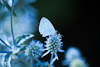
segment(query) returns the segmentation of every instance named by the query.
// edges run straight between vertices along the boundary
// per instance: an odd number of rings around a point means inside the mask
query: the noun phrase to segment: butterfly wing
[[[39,31],[43,38],[44,37],[45,37],[49,35],[54,35],[52,34],[56,33],[56,31],[53,26],[52,24],[47,18],[43,17],[42,18],[40,21],[39,27]]]

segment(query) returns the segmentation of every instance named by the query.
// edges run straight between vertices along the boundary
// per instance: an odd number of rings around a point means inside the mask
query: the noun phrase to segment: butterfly
[[[43,17],[42,17],[40,21],[39,27],[39,31],[43,38],[44,37],[49,36],[49,35],[53,35],[57,32],[52,24],[47,18]]]

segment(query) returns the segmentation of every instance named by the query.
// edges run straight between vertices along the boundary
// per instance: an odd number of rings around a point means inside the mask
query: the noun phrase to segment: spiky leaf
[[[17,45],[18,46],[19,46],[29,39],[35,36],[32,34],[25,34],[21,36],[18,36],[15,40],[15,41]]]

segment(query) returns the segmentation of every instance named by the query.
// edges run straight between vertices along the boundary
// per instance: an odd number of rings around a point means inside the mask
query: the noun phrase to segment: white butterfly
[[[53,35],[57,32],[56,31],[52,24],[47,18],[43,17],[42,18],[40,21],[39,27],[39,31],[43,38],[44,37],[45,37],[49,35]]]

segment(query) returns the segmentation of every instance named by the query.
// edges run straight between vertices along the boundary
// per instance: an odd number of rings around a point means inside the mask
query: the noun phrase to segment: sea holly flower
[[[43,57],[49,53],[51,53],[51,57],[50,64],[51,67],[57,58],[58,61],[58,57],[57,52],[63,52],[65,51],[61,49],[63,45],[61,44],[64,42],[61,42],[62,38],[60,34],[57,34],[57,32],[53,26],[52,24],[47,18],[43,17],[40,21],[39,27],[39,31],[43,38],[44,37],[48,36],[46,39],[48,40],[44,42],[46,43],[45,47],[47,48],[43,49],[48,51],[41,56]]]
[[[69,67],[88,67],[88,65],[85,60],[81,55],[81,51],[75,47],[71,47],[67,49],[65,55],[65,60],[62,61],[62,65],[65,66],[69,65],[67,66]]]
[[[69,67],[88,67],[88,65],[85,60],[80,58],[77,58],[73,60],[72,61],[69,65]]]
[[[65,60],[62,61],[62,65],[65,66],[69,64],[73,59],[77,58],[81,58],[81,54],[80,50],[75,47],[69,47],[66,51],[65,56]]]
[[[33,59],[37,61],[37,63],[40,63],[40,60],[37,59],[42,55],[43,50],[44,52],[43,48],[44,48],[42,43],[41,42],[36,40],[32,40],[29,45],[26,46],[25,55],[26,56],[27,56],[26,62],[29,58],[30,59],[31,67],[33,67],[34,66],[33,61]]]
[[[45,41],[46,45],[44,46],[46,47],[45,50],[49,50],[44,54],[43,55],[42,57],[49,53],[50,51],[52,55],[53,53],[54,55],[58,53],[56,52],[63,52],[65,51],[61,49],[63,45],[61,44],[64,42],[61,42],[61,35],[60,34],[56,34],[54,35],[50,35],[47,39],[47,41]]]
[[[46,48],[44,50],[47,50],[47,52],[42,55],[42,57],[48,54],[48,53],[51,53],[50,67],[52,66],[55,61],[56,61],[56,58],[58,60],[58,55],[57,55],[57,52],[64,52],[64,50],[61,49],[63,45],[62,44],[63,42],[61,42],[61,35],[60,34],[51,35],[48,38],[46,38],[48,40],[44,42],[47,44],[45,46]],[[55,56],[55,57],[54,56]],[[54,57],[54,58],[53,57]]]
[[[32,40],[29,45],[26,46],[25,55],[29,57],[26,58],[35,57],[33,58],[38,58],[42,55],[43,49],[43,45],[40,41]]]

